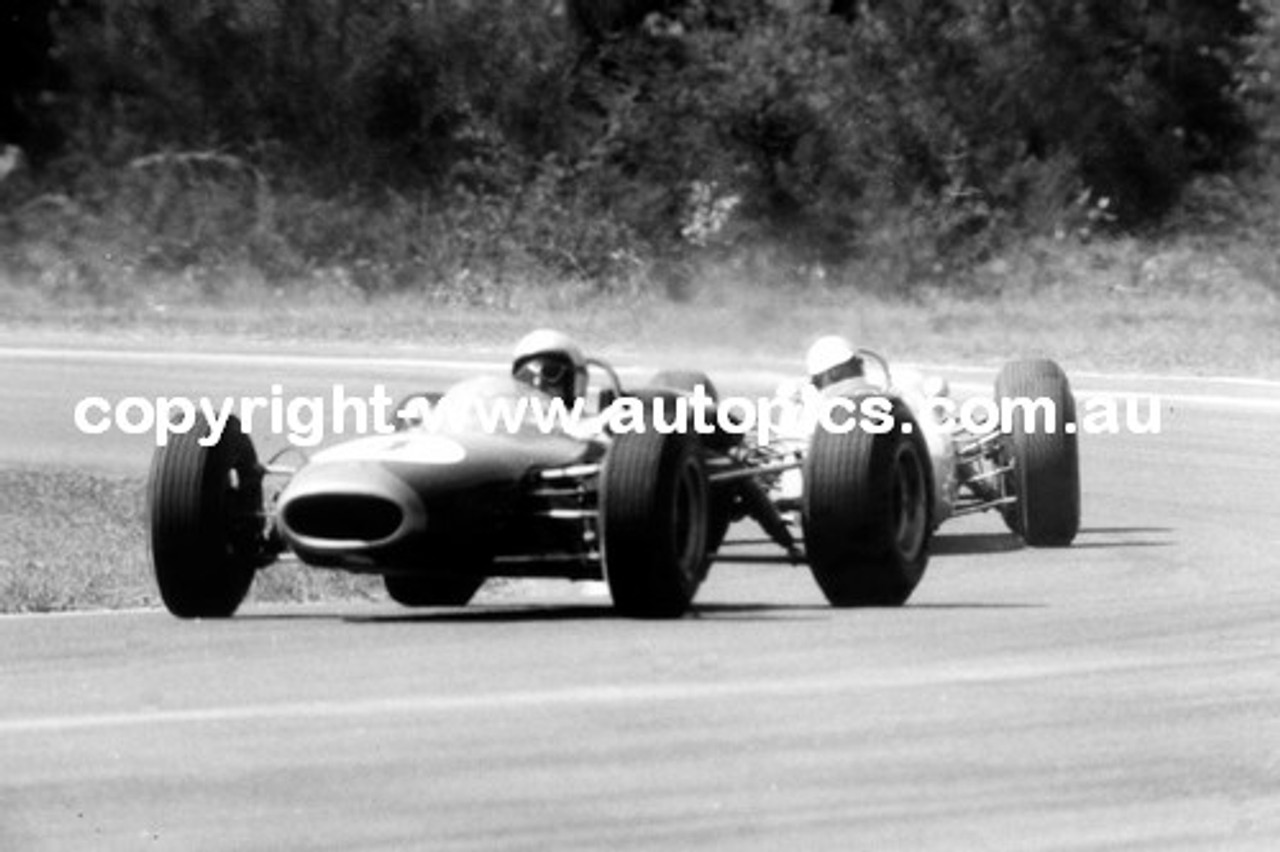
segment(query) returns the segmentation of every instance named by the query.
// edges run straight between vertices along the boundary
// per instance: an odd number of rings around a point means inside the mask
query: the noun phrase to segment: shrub
[[[1235,168],[1259,125],[1269,133],[1277,38],[1274,16],[1239,0],[1041,0],[948,0],[840,3],[769,0],[611,0],[607,3],[530,4],[511,0],[248,0],[23,0],[23,20],[55,39],[55,50],[10,80],[4,106],[13,114],[50,101],[68,145],[28,184],[0,187],[0,227],[24,231],[15,211],[43,196],[68,197],[95,245],[114,224],[137,267],[166,271],[249,264],[271,279],[342,266],[366,292],[409,286],[445,290],[470,277],[594,280],[607,289],[626,277],[668,270],[676,282],[700,262],[751,248],[802,266],[886,257],[904,281],[947,278],[1023,235],[1140,227],[1164,217],[1197,173]]]
[[[847,18],[781,12],[760,3],[687,4],[670,26],[646,25],[629,38],[602,43],[580,81],[595,78],[596,108],[609,119],[591,176],[618,196],[643,200],[625,217],[656,243],[676,244],[689,215],[688,199],[708,184],[739,203],[726,240],[779,242],[811,257],[833,262],[873,248],[890,221],[930,244],[919,248],[926,268],[980,258],[1009,234],[1137,226],[1162,218],[1195,172],[1232,167],[1251,138],[1251,128],[1233,85],[1256,14],[1232,1],[1185,4],[1052,0],[1038,4],[952,0],[948,2],[864,4]]]

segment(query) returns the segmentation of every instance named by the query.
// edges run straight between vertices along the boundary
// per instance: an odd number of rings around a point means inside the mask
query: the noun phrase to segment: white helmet
[[[811,345],[806,356],[806,370],[813,384],[820,388],[839,380],[861,375],[861,362],[850,342],[840,335],[828,335],[820,338]]]
[[[517,343],[513,353],[512,374],[518,379],[554,396],[559,396],[569,402],[586,394],[587,368],[586,360],[579,346],[564,333],[549,329],[540,329],[529,333]]]

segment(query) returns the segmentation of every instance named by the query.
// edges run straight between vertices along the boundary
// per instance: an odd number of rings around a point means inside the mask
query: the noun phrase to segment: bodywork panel
[[[277,525],[284,542],[304,561],[317,566],[381,573],[428,571],[495,573],[490,566],[497,557],[583,551],[582,522],[541,510],[544,500],[538,495],[540,472],[599,462],[607,446],[600,440],[544,432],[527,422],[511,433],[479,431],[475,423],[464,419],[444,428],[423,428],[357,439],[323,450],[297,471],[280,494],[276,506]],[[510,382],[470,383],[486,394],[514,393]],[[533,571],[537,567],[524,566],[518,573]]]

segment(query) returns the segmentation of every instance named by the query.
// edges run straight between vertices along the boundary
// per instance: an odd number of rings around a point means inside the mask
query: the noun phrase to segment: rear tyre
[[[829,602],[836,607],[903,605],[918,584],[927,565],[932,531],[929,460],[917,426],[901,403],[894,406],[894,430],[876,435],[859,428],[844,432],[816,430],[804,465],[805,485],[802,508],[806,553],[813,576]]]
[[[1064,372],[1058,364],[1045,358],[1010,362],[1000,372],[995,383],[995,396],[1003,409],[1007,400],[1045,400],[1053,404],[1053,421],[1049,422],[1042,411],[1032,412],[1029,420],[1027,408],[1021,405],[1014,407],[1010,431],[1003,436],[1004,456],[1014,466],[1008,482],[1017,502],[1003,508],[1002,513],[1008,527],[1033,547],[1064,547],[1070,545],[1079,530],[1081,503],[1075,400]]]
[[[463,606],[469,603],[484,582],[485,577],[449,576],[385,575],[384,584],[389,595],[395,602],[408,607],[452,606]]]
[[[151,465],[147,493],[152,561],[162,600],[171,614],[183,618],[222,618],[231,616],[246,596],[256,568],[263,563],[264,539],[262,471],[250,438],[242,432],[238,419],[231,415],[217,444],[205,448],[199,441],[210,434],[209,424],[203,417],[193,430],[170,437],[168,445],[156,448]]]
[[[649,430],[619,434],[613,442],[601,473],[600,510],[604,570],[616,610],[627,616],[650,618],[675,618],[685,613],[705,575],[709,500],[707,479],[695,437],[683,434],[664,434]]]

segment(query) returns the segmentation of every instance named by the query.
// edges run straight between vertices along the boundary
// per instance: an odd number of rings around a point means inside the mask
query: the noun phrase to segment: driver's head
[[[838,335],[829,335],[820,338],[811,345],[806,356],[806,367],[810,380],[814,387],[821,389],[843,380],[863,376],[863,363],[848,340]]]
[[[586,393],[587,375],[586,361],[580,348],[566,335],[559,331],[540,329],[530,333],[518,342],[513,353],[512,374],[516,379],[554,397],[559,397],[569,404]]]

